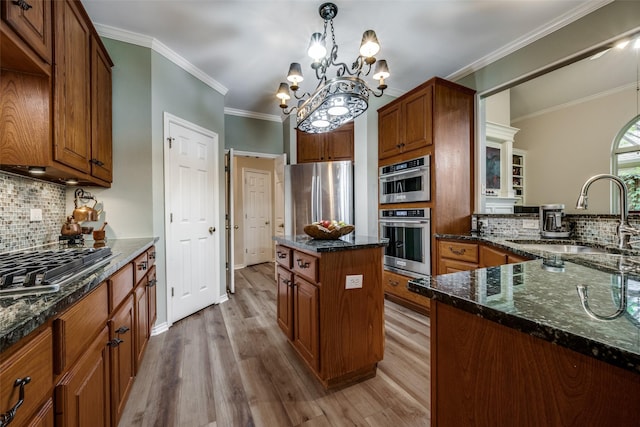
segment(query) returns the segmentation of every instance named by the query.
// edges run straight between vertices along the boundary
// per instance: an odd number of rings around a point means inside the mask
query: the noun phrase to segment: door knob
[[[209,227],[209,230],[208,230],[210,234],[213,234],[216,230],[216,228],[214,227]]]
[[[265,221],[265,225],[269,225],[271,223],[269,221]]]
[[[238,230],[237,229],[240,227],[238,225],[234,225],[234,229]]]

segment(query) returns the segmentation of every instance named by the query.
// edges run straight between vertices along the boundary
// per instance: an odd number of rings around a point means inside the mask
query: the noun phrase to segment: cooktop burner
[[[15,252],[0,255],[0,297],[53,292],[57,292],[62,286],[81,276],[88,274],[111,261],[115,256],[109,247],[101,248],[76,248],[56,250]]]

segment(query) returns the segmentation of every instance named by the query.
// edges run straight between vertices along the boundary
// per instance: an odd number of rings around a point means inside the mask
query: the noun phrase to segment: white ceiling
[[[323,22],[317,11],[322,1],[292,0],[83,0],[83,4],[94,23],[151,37],[163,44],[227,89],[224,107],[241,111],[280,116],[275,93],[279,83],[284,81],[290,62],[301,62],[306,80],[300,85],[304,91],[314,91],[316,82],[306,51],[311,33],[322,31]],[[611,0],[401,0],[376,1],[338,0],[338,15],[334,20],[336,40],[339,46],[338,61],[350,64],[355,59],[362,34],[367,29],[375,29],[381,45],[378,59],[387,59],[391,74],[387,82],[390,94],[398,95],[411,89],[433,76],[447,77],[460,76],[504,55],[606,4]]]

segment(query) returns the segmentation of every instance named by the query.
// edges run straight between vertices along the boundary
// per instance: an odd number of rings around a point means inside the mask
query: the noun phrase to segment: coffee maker
[[[562,220],[565,215],[564,212],[564,204],[548,204],[540,206],[540,223],[541,237],[546,238],[568,238],[570,234]]]

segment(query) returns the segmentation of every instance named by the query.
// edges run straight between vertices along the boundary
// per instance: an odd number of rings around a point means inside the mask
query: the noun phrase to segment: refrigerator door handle
[[[312,177],[311,182],[311,195],[310,193],[311,201],[311,219],[310,217],[311,222],[314,222],[318,220],[317,217],[317,186],[315,173]]]

